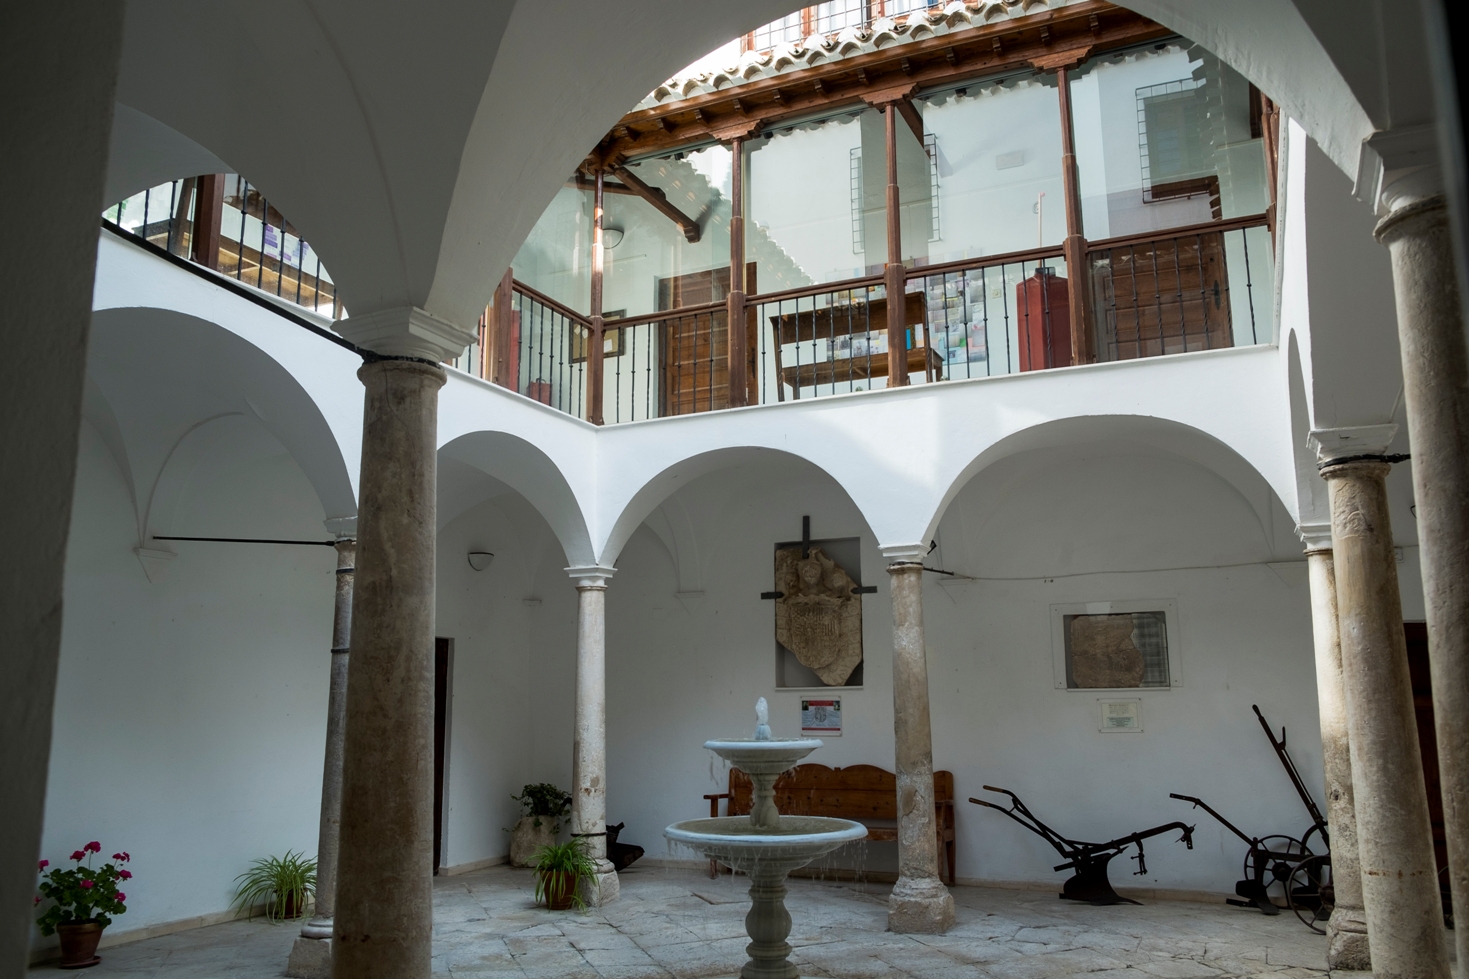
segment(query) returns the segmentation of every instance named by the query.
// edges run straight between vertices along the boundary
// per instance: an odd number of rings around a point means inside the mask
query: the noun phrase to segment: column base
[[[331,979],[332,943],[330,938],[325,939],[302,937],[297,937],[292,947],[284,974],[295,979]]]
[[[1326,928],[1328,937],[1327,965],[1330,970],[1368,971],[1372,968],[1365,913],[1363,909],[1337,906],[1333,911]]]
[[[598,873],[592,879],[583,879],[580,884],[580,896],[587,907],[604,906],[613,902],[620,896],[620,879],[609,861],[599,861]]]
[[[935,878],[913,879],[900,877],[889,898],[888,930],[896,933],[917,934],[943,934],[953,925],[955,918],[953,897],[942,883]]]

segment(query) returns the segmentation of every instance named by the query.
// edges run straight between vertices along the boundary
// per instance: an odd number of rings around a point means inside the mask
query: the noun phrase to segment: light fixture
[[[623,229],[615,227],[608,227],[603,229],[603,247],[607,249],[612,249],[618,246],[623,240],[625,233]]]
[[[491,563],[494,557],[493,553],[485,551],[470,551],[467,556],[470,567],[477,572],[485,570]]]

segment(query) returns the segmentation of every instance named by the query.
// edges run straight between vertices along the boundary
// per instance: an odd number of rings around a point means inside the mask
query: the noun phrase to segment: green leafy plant
[[[238,876],[234,904],[246,909],[262,904],[266,906],[266,916],[272,920],[300,917],[305,911],[308,896],[315,894],[317,861],[289,850],[283,858],[267,857],[256,860],[248,871]]]
[[[114,862],[95,869],[91,866],[92,856],[102,850],[99,842],[93,840],[70,856],[78,865],[70,869],[57,868],[43,874],[34,903],[38,906],[48,899],[54,903],[37,920],[43,935],[52,936],[58,926],[94,922],[104,928],[111,924],[111,916],[126,913],[126,895],[118,889],[119,882],[130,879],[133,875],[128,870],[118,868]],[[131,858],[127,852],[118,852],[111,858],[118,863],[127,863]],[[40,860],[38,870],[45,871],[50,861]]]
[[[560,819],[571,811],[572,797],[552,783],[525,784],[521,795],[510,797],[521,805],[524,816],[534,817],[533,825],[537,827],[542,826],[541,817],[548,817],[556,821],[554,831],[560,832]]]
[[[580,910],[586,905],[580,895],[580,880],[595,878],[596,866],[589,852],[586,837],[576,837],[566,843],[543,846],[536,853],[535,873],[537,878],[535,899],[538,903],[543,901],[554,910],[558,905],[564,907],[569,890],[570,903]]]

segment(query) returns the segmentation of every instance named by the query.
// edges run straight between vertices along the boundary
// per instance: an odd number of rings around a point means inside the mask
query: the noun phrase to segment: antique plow
[[[1227,899],[1231,905],[1256,908],[1266,915],[1279,915],[1280,901],[1314,932],[1325,933],[1318,925],[1329,917],[1334,904],[1331,880],[1330,846],[1327,822],[1308,790],[1287,750],[1284,727],[1279,740],[1257,706],[1251,706],[1312,820],[1310,827],[1298,838],[1285,835],[1250,837],[1199,798],[1170,792],[1171,798],[1189,802],[1207,812],[1248,845],[1243,866],[1243,879],[1237,881],[1235,890],[1240,900]],[[1319,837],[1318,846],[1325,852],[1315,853],[1311,848],[1312,836]]]
[[[1108,877],[1108,864],[1130,846],[1136,846],[1137,875],[1147,874],[1143,840],[1177,829],[1181,832],[1180,841],[1193,848],[1192,835],[1194,828],[1181,822],[1173,822],[1102,843],[1093,843],[1065,838],[1035,817],[1015,794],[1007,790],[986,785],[983,790],[1007,795],[1012,802],[1009,808],[970,797],[969,802],[1002,812],[1030,831],[1040,836],[1064,858],[1064,862],[1054,867],[1054,871],[1075,870],[1074,874],[1064,883],[1060,898],[1087,902],[1097,905],[1112,905],[1122,903],[1140,903],[1120,896],[1113,888]]]

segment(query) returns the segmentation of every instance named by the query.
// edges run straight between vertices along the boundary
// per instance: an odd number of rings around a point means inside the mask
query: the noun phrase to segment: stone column
[[[6,55],[0,62],[0,90],[4,90],[5,184],[26,191],[10,195],[6,216],[28,231],[0,239],[0,295],[5,296],[5,356],[0,366],[0,522],[10,555],[0,573],[0,645],[5,665],[0,690],[0,928],[0,977],[25,976],[33,922],[61,637],[64,570],[73,501],[96,260],[125,5],[59,0],[5,9]]]
[[[899,878],[889,898],[888,930],[901,933],[943,933],[954,923],[954,902],[939,875],[929,698],[922,606],[922,559],[929,549],[921,544],[881,548],[889,562],[894,634],[893,671],[899,860]]]
[[[361,313],[334,325],[351,340],[379,352],[357,372],[365,387],[356,567],[351,628],[353,639],[347,693],[341,813],[331,975],[339,979],[428,979],[431,973],[435,547],[437,394],[447,377],[437,362],[459,354],[473,338],[473,331],[454,327],[418,309]]]
[[[616,900],[620,892],[620,880],[607,857],[606,834],[606,783],[605,600],[607,584],[615,569],[607,567],[591,566],[566,569],[576,583],[578,594],[578,625],[573,757],[571,834],[587,839],[589,852],[597,867],[596,878],[583,883],[581,897],[589,905],[604,905]]]
[[[1396,426],[1314,433],[1329,489],[1342,664],[1363,891],[1374,975],[1379,979],[1450,979],[1422,765],[1419,750],[1385,481],[1390,466],[1383,456]]]
[[[1469,907],[1469,713],[1469,362],[1456,273],[1453,243],[1444,198],[1436,185],[1425,196],[1405,180],[1401,193],[1389,188],[1390,213],[1380,221],[1375,235],[1389,248],[1393,271],[1407,421],[1413,456],[1412,468],[1421,572],[1425,601],[1433,701],[1452,899],[1463,920]],[[1454,932],[1461,975],[1469,975],[1469,928],[1462,924]]]
[[[317,876],[313,914],[294,943],[288,961],[286,975],[300,979],[325,979],[330,973],[330,954],[333,923],[341,803],[342,773],[355,549],[355,517],[328,520],[329,528],[338,533],[333,630],[330,664],[330,677],[317,862]]]
[[[1329,525],[1302,526],[1308,564],[1319,710],[1335,905],[1327,927],[1328,938],[1327,965],[1332,970],[1367,970],[1371,967],[1362,885],[1342,673],[1335,572]]]

